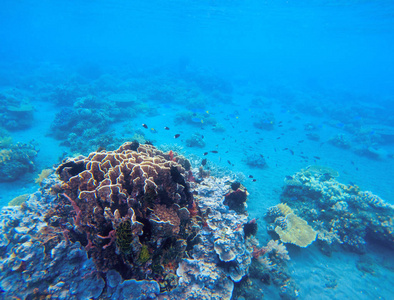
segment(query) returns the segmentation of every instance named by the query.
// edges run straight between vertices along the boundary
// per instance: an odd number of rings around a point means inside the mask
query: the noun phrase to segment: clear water
[[[121,141],[129,139],[136,133],[143,134],[156,145],[178,145],[185,154],[208,158],[209,162],[228,172],[241,173],[245,176],[244,184],[250,192],[249,213],[251,217],[262,218],[267,208],[278,203],[284,178],[312,164],[327,165],[339,171],[341,183],[353,183],[380,196],[387,202],[394,204],[393,180],[394,176],[394,1],[116,1],[4,1],[0,4],[0,94],[25,99],[34,106],[34,120],[25,128],[7,128],[4,116],[7,112],[8,98],[0,97],[2,136],[12,136],[14,142],[27,143],[33,139],[40,150],[34,160],[35,169],[12,182],[0,182],[0,205],[4,206],[17,195],[34,192],[39,187],[34,181],[40,171],[60,162],[64,157],[78,153],[86,154],[86,149],[71,149],[65,138],[56,139],[49,134],[61,108],[72,108],[79,97],[94,96],[96,100],[105,100],[116,94],[127,94],[144,106],[129,116],[111,120],[105,129]],[[290,253],[294,273],[303,299],[327,298],[390,299],[388,287],[394,284],[393,268],[379,266],[379,271],[365,279],[361,273],[354,275],[354,258],[341,253],[332,258],[322,257],[314,250],[306,249],[308,260],[299,252]],[[265,113],[271,113],[275,120],[274,130],[262,130],[252,125]],[[264,155],[268,168],[253,168],[246,163],[249,154]],[[326,271],[333,276],[340,276],[340,283],[336,289],[326,289],[323,280]],[[62,103],[56,91],[64,87],[78,90],[69,102]],[[333,146],[329,141],[342,133],[349,140],[350,149]],[[188,147],[188,141],[194,132],[203,135],[204,147]],[[181,112],[196,113],[192,122],[176,122],[176,115]],[[266,294],[277,298],[274,288],[262,286]],[[208,118],[212,118],[225,130],[215,131]],[[259,237],[263,243],[267,237],[262,226]],[[319,141],[307,138],[310,133],[319,134]],[[306,129],[309,122],[316,128],[310,131]],[[100,109],[102,104],[98,104],[91,109]],[[147,131],[142,127],[143,123],[149,125]]]

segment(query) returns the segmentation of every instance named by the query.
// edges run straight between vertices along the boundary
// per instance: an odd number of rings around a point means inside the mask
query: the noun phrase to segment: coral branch
[[[66,199],[70,201],[71,205],[72,205],[74,210],[76,214],[77,215],[81,213],[81,210],[80,209],[74,200],[73,200],[66,194],[64,193],[60,194],[66,198]]]
[[[116,238],[116,234],[115,230],[111,230],[107,236],[106,236],[97,235],[99,238],[104,239],[110,238],[110,242],[102,247],[104,249],[105,249],[110,246],[112,245]]]

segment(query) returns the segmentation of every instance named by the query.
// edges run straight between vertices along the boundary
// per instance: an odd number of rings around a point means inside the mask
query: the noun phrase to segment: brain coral
[[[123,144],[118,150],[94,152],[87,157],[81,156],[64,161],[57,169],[57,173],[63,182],[62,186],[64,193],[59,196],[59,204],[47,214],[47,219],[54,226],[65,228],[67,237],[73,242],[78,241],[84,246],[100,271],[105,272],[111,269],[117,270],[124,279],[145,279],[148,273],[150,278],[162,279],[170,272],[174,272],[178,263],[184,256],[189,243],[195,236],[201,222],[198,215],[191,215],[188,211],[194,204],[184,167],[188,167],[187,161],[179,156],[164,153],[150,145],[142,145],[135,142]]]

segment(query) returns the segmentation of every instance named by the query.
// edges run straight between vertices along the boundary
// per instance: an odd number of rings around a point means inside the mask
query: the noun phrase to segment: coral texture
[[[364,252],[366,240],[370,239],[394,250],[394,227],[393,223],[394,207],[369,191],[360,191],[359,186],[342,184],[335,180],[333,176],[338,175],[336,171],[312,172],[310,168],[297,173],[287,180],[281,198],[281,202],[286,202],[296,214],[306,220],[318,233],[317,237],[320,247],[327,253],[333,250],[333,246],[340,244],[347,249],[356,252]],[[273,209],[266,216],[272,220]],[[330,170],[328,167],[323,170]]]
[[[242,228],[248,223],[246,213],[238,214],[223,204],[224,196],[230,189],[230,179],[205,178],[202,183],[188,182],[186,178],[192,178],[189,161],[173,153],[163,153],[152,146],[135,143],[125,143],[116,151],[90,153],[89,157],[81,156],[66,160],[57,168],[57,172],[42,180],[40,192],[30,196],[21,206],[3,208],[0,220],[0,288],[4,297],[74,299],[231,299],[235,282],[239,282],[247,274],[252,256],[251,238],[246,238]]]

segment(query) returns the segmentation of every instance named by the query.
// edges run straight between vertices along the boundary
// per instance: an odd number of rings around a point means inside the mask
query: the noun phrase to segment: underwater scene
[[[17,1],[3,0],[0,12],[0,299],[164,299],[232,299],[236,300],[289,299],[394,299],[394,2],[387,0],[303,0],[297,1],[249,0],[92,1],[88,0]]]

